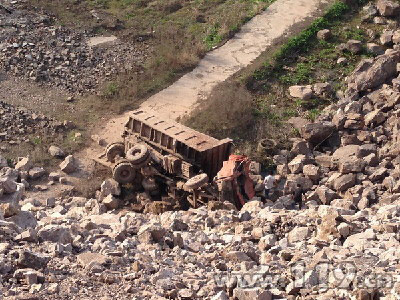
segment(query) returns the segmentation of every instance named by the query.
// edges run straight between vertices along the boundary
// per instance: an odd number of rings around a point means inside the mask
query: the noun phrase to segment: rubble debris
[[[1,48],[0,55],[0,69],[5,70],[8,74],[24,78],[38,83],[62,88],[73,94],[81,94],[95,91],[97,87],[111,76],[129,70],[135,70],[145,61],[148,55],[148,46],[146,40],[139,43],[125,43],[113,37],[96,36],[83,30],[71,29],[57,25],[57,21],[51,16],[28,9],[14,1],[10,6],[15,8],[9,13],[0,15],[0,23],[8,28],[0,33]]]

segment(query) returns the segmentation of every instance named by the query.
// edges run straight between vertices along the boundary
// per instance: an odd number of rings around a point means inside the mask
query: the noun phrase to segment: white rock
[[[311,233],[308,227],[296,227],[291,231],[289,232],[288,237],[288,241],[291,243],[295,243],[301,241],[306,241],[310,234]]]
[[[54,157],[63,158],[65,155],[64,151],[60,148],[56,146],[52,145],[53,146],[50,146],[48,150],[50,155]]]
[[[299,98],[303,100],[308,100],[312,98],[313,97],[313,93],[312,86],[310,85],[305,86],[301,86],[295,85],[297,86],[293,86],[289,87],[289,95],[295,98]]]
[[[32,163],[29,157],[25,157],[21,159],[20,159],[16,165],[15,164],[15,169],[21,171],[29,171],[32,166]]]

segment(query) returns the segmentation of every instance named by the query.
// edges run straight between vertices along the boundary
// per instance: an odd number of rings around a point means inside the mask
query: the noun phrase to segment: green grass
[[[205,37],[204,42],[206,43],[208,51],[212,49],[221,43],[223,39],[223,36],[219,34],[218,33],[220,25],[219,24],[213,25],[210,30],[210,33]],[[237,28],[236,26],[235,29]]]
[[[312,79],[311,74],[312,76],[313,63],[300,63],[298,64],[297,64],[294,70],[288,74],[283,74],[283,75],[279,77],[279,79],[282,83],[290,85],[295,85],[301,83],[311,83]]]
[[[107,98],[112,98],[112,97],[117,95],[120,88],[118,83],[114,82],[109,82],[106,86],[103,92],[103,95]]]

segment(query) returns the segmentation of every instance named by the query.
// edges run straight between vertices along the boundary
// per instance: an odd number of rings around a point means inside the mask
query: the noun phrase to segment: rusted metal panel
[[[216,139],[196,131],[192,129],[173,121],[167,120],[162,120],[153,112],[139,109],[131,113],[130,118],[143,123],[148,126],[165,134],[179,141],[188,145],[197,151],[205,151],[214,147],[219,144],[220,141]],[[131,127],[135,127],[130,125],[130,129],[136,132],[138,132]]]
[[[217,174],[218,170],[220,169],[219,164],[219,151],[221,150],[221,146],[216,146],[216,147],[212,149],[212,170],[211,175]]]
[[[216,175],[218,171],[222,166],[222,162],[228,159],[230,147],[232,140],[226,139],[221,141],[191,129],[174,121],[161,119],[153,112],[140,109],[131,113],[130,118],[126,126],[127,131],[138,135],[147,142],[161,149],[182,159],[199,166],[203,171],[209,175],[210,179]]]

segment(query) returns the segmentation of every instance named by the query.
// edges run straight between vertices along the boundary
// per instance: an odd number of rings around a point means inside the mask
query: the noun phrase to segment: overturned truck
[[[161,119],[156,113],[148,110],[139,109],[131,112],[122,134],[122,142],[109,144],[102,155],[94,160],[104,165],[112,168],[113,178],[122,185],[127,184],[141,185],[148,195],[154,199],[167,196],[174,201],[178,201],[183,206],[190,205],[194,207],[206,203],[210,200],[229,200],[239,207],[254,197],[253,183],[249,170],[250,160],[244,156],[231,155],[232,139],[218,140],[170,120]]]

